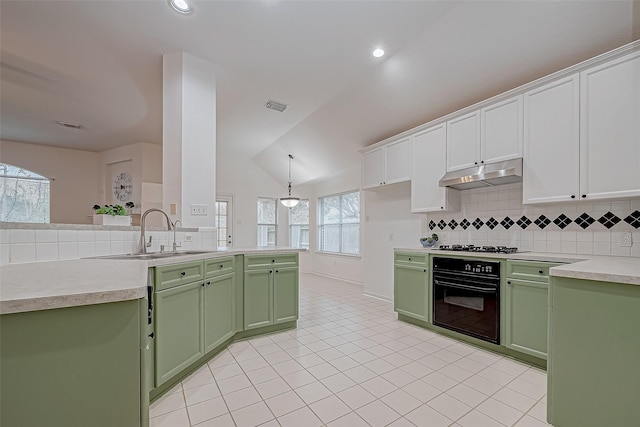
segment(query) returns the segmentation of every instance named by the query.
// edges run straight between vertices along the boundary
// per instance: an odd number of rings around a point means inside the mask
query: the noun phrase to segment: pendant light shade
[[[291,197],[291,161],[294,157],[289,153],[289,166],[288,173],[289,171],[288,178],[289,176],[288,183],[288,197],[280,198],[280,201],[285,207],[290,208],[294,207],[299,204],[300,199],[296,197]]]

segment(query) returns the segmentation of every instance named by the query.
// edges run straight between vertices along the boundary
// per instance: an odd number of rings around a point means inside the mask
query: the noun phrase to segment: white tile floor
[[[151,427],[195,427],[256,426],[309,427],[320,426],[339,427],[378,426],[535,427],[546,426],[546,373],[539,369],[477,348],[459,341],[398,321],[390,303],[363,296],[362,288],[302,273],[300,280],[300,318],[297,329],[235,343],[151,405]]]

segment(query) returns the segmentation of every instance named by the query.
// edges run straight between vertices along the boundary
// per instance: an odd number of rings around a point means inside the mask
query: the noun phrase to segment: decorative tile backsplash
[[[522,184],[513,184],[504,186],[467,190],[461,193],[461,212],[427,214],[426,230],[440,235],[440,244],[464,244],[514,246],[524,251],[626,256],[640,256],[640,199],[615,202],[581,202],[538,206],[522,205]],[[621,247],[622,235],[626,232],[632,233],[632,247]]]

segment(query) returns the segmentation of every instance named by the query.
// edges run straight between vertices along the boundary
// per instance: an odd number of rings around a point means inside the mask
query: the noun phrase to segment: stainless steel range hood
[[[461,190],[508,184],[522,181],[522,158],[489,164],[485,164],[446,173],[439,182],[440,187],[449,187]]]

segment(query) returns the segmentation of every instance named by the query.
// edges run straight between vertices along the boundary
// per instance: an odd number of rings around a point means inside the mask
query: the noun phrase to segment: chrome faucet
[[[173,226],[173,244],[172,249],[173,247],[173,252],[176,252],[178,247],[182,247],[182,244],[177,244],[176,241],[176,229],[179,222],[182,227],[182,221],[179,219],[172,224]]]
[[[169,217],[163,210],[155,208],[147,209],[143,214],[141,218],[141,233],[139,242],[138,253],[147,253],[147,247],[151,246],[151,238],[148,244],[147,244],[145,236],[145,224],[147,215],[152,212],[158,212],[162,213],[165,217],[167,221],[168,230],[172,230],[173,228],[175,234],[175,230],[173,226]],[[175,235],[174,233],[174,245],[175,243]]]

